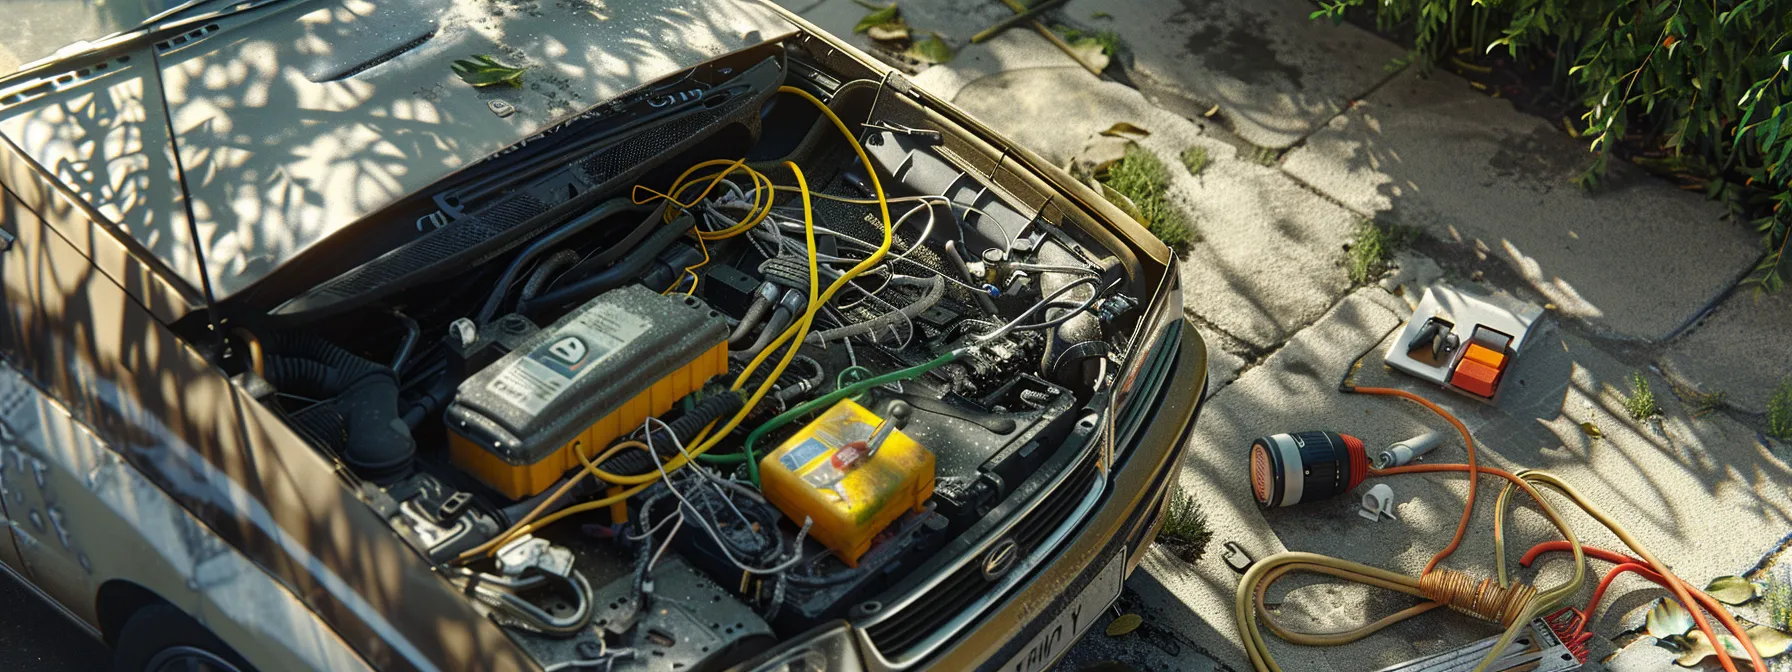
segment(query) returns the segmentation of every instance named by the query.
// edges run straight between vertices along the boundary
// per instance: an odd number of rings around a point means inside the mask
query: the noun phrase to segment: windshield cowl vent
[[[155,47],[158,54],[164,55],[198,40],[217,32],[220,27],[215,23],[211,23],[193,30],[156,43]]]

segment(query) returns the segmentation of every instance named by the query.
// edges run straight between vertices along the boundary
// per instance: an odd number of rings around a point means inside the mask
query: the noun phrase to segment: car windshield
[[[20,66],[50,57],[66,46],[97,39],[133,28],[171,8],[184,4],[187,0],[4,0],[0,5],[5,10],[9,27],[4,37],[0,37],[0,74],[17,70]]]

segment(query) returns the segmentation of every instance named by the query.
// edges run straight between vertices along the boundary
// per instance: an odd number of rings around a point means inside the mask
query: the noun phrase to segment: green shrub
[[[1555,87],[1579,102],[1585,111],[1579,128],[1594,156],[1580,183],[1592,187],[1603,176],[1608,158],[1626,138],[1667,157],[1654,167],[1704,179],[1710,196],[1722,199],[1761,230],[1768,251],[1752,278],[1766,290],[1777,291],[1792,274],[1792,255],[1786,255],[1792,224],[1792,181],[1792,82],[1792,0],[1728,0],[1710,3],[1651,0],[1340,0],[1324,2],[1312,17],[1342,21],[1346,8],[1371,5],[1382,28],[1411,30],[1417,55],[1427,64],[1455,58],[1460,49],[1473,54],[1503,50],[1521,67],[1552,73]]]
[[[1122,159],[1106,169],[1106,175],[1100,178],[1105,185],[1129,201],[1134,210],[1133,214],[1157,237],[1180,256],[1185,258],[1197,237],[1183,215],[1168,201],[1167,194],[1171,175],[1163,162],[1150,152],[1134,145],[1128,147]],[[1123,209],[1128,204],[1120,204]]]

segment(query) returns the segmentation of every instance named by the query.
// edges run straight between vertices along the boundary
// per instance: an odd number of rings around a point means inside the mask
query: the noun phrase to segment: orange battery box
[[[858,559],[870,549],[873,538],[905,512],[923,510],[935,487],[935,455],[899,430],[894,430],[870,452],[867,444],[884,418],[850,400],[841,400],[760,460],[761,488],[766,498],[799,525],[807,518],[813,521],[809,534],[831,550],[848,566],[856,567]]]

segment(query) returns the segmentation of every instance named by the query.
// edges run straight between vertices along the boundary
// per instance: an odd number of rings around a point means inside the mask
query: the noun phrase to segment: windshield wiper
[[[217,0],[190,0],[157,14],[139,23],[137,27],[88,42],[85,48],[66,53],[62,52],[75,45],[66,46],[56,54],[23,66],[17,71],[0,77],[0,87],[49,72],[111,59],[122,51],[131,51],[191,31],[195,25],[259,10],[292,0],[265,0],[240,2],[228,8],[158,24],[168,18]]]

